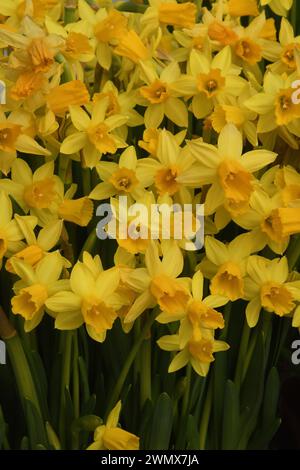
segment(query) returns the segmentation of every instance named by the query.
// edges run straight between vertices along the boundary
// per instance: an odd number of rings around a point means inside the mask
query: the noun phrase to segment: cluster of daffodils
[[[138,317],[148,317],[152,308],[157,313],[155,321],[165,325],[167,334],[157,341],[161,349],[173,352],[169,372],[174,372],[190,363],[196,373],[205,377],[214,358],[214,353],[228,349],[229,345],[218,337],[225,324],[222,312],[227,304],[241,300],[249,327],[255,327],[262,315],[290,316],[294,327],[300,328],[300,277],[287,255],[287,249],[300,231],[300,177],[299,173],[300,105],[297,100],[300,76],[300,36],[296,36],[287,16],[293,0],[218,0],[211,2],[164,0],[131,3],[100,0],[85,1],[0,0],[1,94],[0,117],[0,256],[2,268],[14,282],[11,303],[12,313],[23,317],[26,333],[36,328],[46,314],[52,316],[56,329],[69,330],[85,326],[90,337],[99,342],[105,341],[107,333],[118,320],[128,335]],[[105,266],[91,244],[86,244],[79,258],[74,255],[71,236],[78,225],[80,233],[95,233],[96,227],[95,208],[104,201],[112,203],[116,220],[120,222],[120,199],[127,196],[128,228],[133,217],[130,207],[138,202],[149,208],[152,204],[204,205],[205,248],[192,253],[174,233],[166,240],[160,223],[154,240],[147,220],[138,230],[148,233],[146,237],[118,237],[113,266]],[[93,448],[109,448],[110,435],[121,440],[120,448],[138,447],[137,439],[117,427],[119,406],[106,426],[97,427]],[[270,11],[278,15],[278,30]]]

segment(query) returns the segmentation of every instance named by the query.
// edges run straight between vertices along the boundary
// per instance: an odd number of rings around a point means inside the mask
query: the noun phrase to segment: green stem
[[[71,372],[71,362],[72,346],[73,330],[61,332],[61,336],[63,340],[63,349],[62,366],[61,389],[61,397],[60,418],[59,425],[61,442],[66,446],[66,408],[65,393],[66,389],[69,389]]]
[[[234,380],[234,383],[239,387],[240,387],[242,380],[244,364],[245,358],[247,353],[249,340],[250,336],[250,328],[248,325],[246,318],[245,317],[244,323],[241,341],[239,351],[238,358]]]
[[[107,406],[106,418],[117,402],[128,374],[133,363],[137,355],[144,340],[147,336],[154,321],[158,313],[157,309],[153,309],[142,329],[139,337],[135,342],[130,352],[127,357],[120,374],[111,396],[108,407]]]
[[[87,252],[92,253],[94,247],[97,241],[97,235],[96,228],[93,228],[93,229],[86,240],[79,255],[78,259],[82,259],[82,256],[84,251],[89,251]]]
[[[73,365],[73,393],[74,415],[77,419],[80,415],[80,403],[79,382],[79,377],[78,356],[79,356],[78,349],[78,335],[77,331],[74,331],[74,344]]]
[[[133,3],[129,1],[128,2],[124,2],[117,6],[117,10],[127,12],[129,12],[144,13],[148,7],[148,5],[138,4]]]
[[[38,413],[42,416],[39,402],[38,397],[34,383],[29,365],[25,354],[22,345],[21,340],[17,334],[12,337],[5,340],[7,349],[12,366],[15,376],[19,392],[23,406],[24,406],[26,398],[33,403]]]
[[[200,438],[199,445],[199,449],[201,450],[205,450],[207,434],[207,432],[210,416],[212,404],[212,380],[210,380],[209,387],[207,393],[200,425],[199,438]]]
[[[287,251],[287,256],[290,270],[292,270],[297,267],[298,262],[300,258],[300,236],[298,235],[293,238],[290,243],[289,247]]]
[[[186,379],[185,388],[182,405],[182,417],[184,418],[189,412],[190,389],[191,387],[191,376],[192,370],[191,365],[189,362],[186,367]]]
[[[294,0],[293,3],[290,13],[290,20],[293,27],[295,37],[296,36],[297,36],[297,0]]]
[[[65,0],[64,13],[64,25],[75,22],[76,18],[76,13],[77,1],[75,0]]]
[[[140,398],[141,402],[141,409],[147,400],[151,400],[151,339],[147,339],[143,341],[141,348],[141,360],[140,364],[141,368],[140,370],[141,382],[141,389],[140,387],[141,394]]]

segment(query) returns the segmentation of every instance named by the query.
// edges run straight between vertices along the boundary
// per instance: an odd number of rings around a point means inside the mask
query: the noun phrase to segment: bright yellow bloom
[[[172,122],[181,127],[187,127],[188,123],[188,114],[186,105],[178,98],[186,94],[191,94],[189,83],[181,80],[182,77],[178,63],[175,61],[165,67],[159,75],[156,71],[154,63],[141,63],[140,65],[143,71],[141,75],[142,78],[147,84],[139,88],[140,97],[139,102],[142,106],[147,106],[144,117],[146,128],[157,128],[161,123],[165,114]]]
[[[279,230],[278,224],[277,211],[281,206],[280,195],[276,194],[272,197],[271,197],[261,189],[257,188],[253,193],[250,200],[250,211],[233,218],[236,223],[247,230],[251,230],[247,236],[251,237],[256,248],[256,252],[264,248],[266,244],[277,254],[283,254],[288,245],[289,237]]]
[[[206,376],[209,370],[210,365],[214,360],[213,352],[227,351],[229,346],[226,342],[214,339],[214,334],[212,330],[206,329],[195,329],[193,335],[184,348],[180,350],[180,339],[179,335],[170,335],[161,337],[157,342],[160,348],[167,351],[179,351],[173,359],[169,367],[168,372],[174,372],[186,366],[190,362],[195,372],[201,376]]]
[[[186,80],[186,86],[189,84],[190,91],[189,92],[193,97],[190,108],[197,119],[205,118],[213,109],[216,104],[225,102],[225,97],[232,96],[237,96],[241,94],[246,85],[246,81],[243,78],[239,77],[240,69],[231,63],[231,50],[228,45],[220,52],[210,60],[202,53],[197,52],[193,50],[190,55],[190,59],[188,65],[190,74]],[[194,91],[192,88],[192,83],[194,83]],[[176,86],[180,91],[180,86]]]
[[[190,175],[186,179],[183,175],[176,179],[183,184],[187,183],[202,184],[212,184],[205,198],[205,213],[208,215],[213,213],[221,204],[226,204],[226,208],[231,212],[246,212],[253,189],[254,180],[252,173],[274,161],[276,157],[275,153],[263,150],[254,150],[242,155],[243,146],[242,135],[233,124],[229,124],[224,127],[219,136],[218,143],[218,149],[212,145],[204,143],[201,139],[196,139],[189,142],[187,146],[193,155],[201,165],[201,169],[194,176]]]
[[[44,314],[46,301],[62,289],[66,288],[68,281],[64,280],[59,280],[60,275],[64,265],[64,261],[59,252],[54,252],[47,255],[36,264],[35,269],[30,265],[21,259],[14,257],[11,261],[14,272],[22,279],[22,283],[16,283],[14,288],[15,294],[11,301],[13,313],[20,315],[25,319],[24,328],[26,332],[30,331],[36,327],[41,321]]]
[[[117,46],[114,50],[114,53],[121,56],[129,59],[135,63],[139,63],[139,61],[146,60],[149,56],[148,50],[141,40],[140,38],[134,30],[130,30],[123,35],[120,39]]]
[[[100,200],[108,198],[117,194],[123,195],[130,194],[136,200],[140,197],[143,191],[143,188],[138,179],[136,174],[137,162],[138,162],[135,150],[133,146],[130,146],[122,153],[119,160],[119,164],[108,162],[100,162],[96,167],[99,176],[102,181],[92,191],[89,196],[92,199]]]
[[[162,130],[159,135],[156,155],[157,159],[147,158],[138,160],[136,173],[138,178],[142,183],[144,187],[149,187],[154,183],[158,194],[174,196],[176,193],[183,200],[186,193],[186,189],[179,179],[184,178],[188,179],[188,176],[197,173],[197,165],[195,165],[195,160],[188,148],[182,148],[178,145],[176,137],[166,130]]]
[[[158,246],[154,241],[150,241],[145,254],[145,268],[138,268],[128,277],[127,281],[130,286],[140,294],[133,304],[125,318],[125,323],[133,321],[147,309],[153,307],[158,303],[162,310],[172,315],[180,313],[184,310],[189,299],[189,292],[183,279],[177,278],[183,269],[183,258],[180,250],[174,242],[167,240],[162,244],[163,256],[161,261],[158,253]]]
[[[14,160],[17,158],[17,151],[37,155],[42,155],[46,156],[51,155],[49,151],[40,145],[24,131],[23,127],[14,119],[14,115],[9,116],[6,118],[5,114],[0,112],[0,150],[1,152],[0,169],[4,174],[8,173]]]
[[[267,5],[273,10],[275,14],[283,16],[286,16],[288,12],[292,6],[293,2],[293,0],[260,0],[260,2],[261,6],[265,6]]]
[[[94,442],[86,450],[139,450],[139,438],[135,435],[124,430],[118,427],[119,416],[121,411],[121,402],[120,400],[110,413],[107,419],[106,424],[101,426],[97,427],[94,433]]]
[[[93,105],[91,118],[83,109],[78,106],[70,106],[70,113],[72,121],[77,130],[66,137],[61,146],[61,153],[70,155],[82,150],[83,156],[83,161],[84,165],[90,168],[94,168],[101,158],[102,154],[111,153],[115,153],[118,148],[126,147],[126,143],[113,131],[127,122],[127,116],[118,114],[105,118],[109,102],[108,98],[104,98]]]
[[[85,323],[88,334],[97,341],[102,342],[105,340],[107,330],[111,329],[117,317],[117,310],[122,307],[123,301],[119,295],[114,295],[119,285],[120,279],[120,274],[118,269],[114,268],[104,271],[99,256],[97,256],[93,259],[89,253],[84,252],[83,258],[83,262],[78,261],[73,268],[70,277],[70,291],[63,290],[59,292],[46,301],[46,306],[56,317],[55,327],[59,329],[71,329],[78,328],[81,324]]]
[[[245,299],[250,301],[247,306],[246,310],[246,314],[248,325],[252,328],[257,324],[262,307],[268,312],[274,313],[279,316],[290,315],[296,307],[296,303],[300,301],[300,288],[299,281],[288,282],[289,269],[286,257],[278,258],[271,260],[258,256],[252,256],[248,259],[247,266],[247,272],[248,276],[245,280]]]
[[[223,296],[229,300],[233,301],[243,297],[244,289],[244,278],[246,274],[246,261],[251,252],[252,246],[252,239],[247,236],[247,234],[242,234],[234,239],[227,245],[210,236],[206,237],[205,242],[206,259],[201,262],[200,267],[206,277],[211,279],[210,290],[213,295]]]

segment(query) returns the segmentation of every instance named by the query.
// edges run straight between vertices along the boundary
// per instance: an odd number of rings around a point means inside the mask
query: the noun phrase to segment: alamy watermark
[[[291,347],[294,351],[291,356],[291,361],[293,365],[299,365],[300,363],[300,339],[296,340],[294,340],[291,346]]]
[[[293,82],[291,86],[294,89],[296,89],[295,93],[294,91],[291,97],[292,103],[298,105],[300,104],[300,80],[297,80]]]
[[[2,365],[6,364],[6,345],[4,341],[0,340],[0,365]]]
[[[96,216],[103,217],[97,225],[96,232],[99,239],[103,240],[108,238],[125,240],[126,239],[136,240],[140,239],[181,240],[183,248],[188,251],[194,251],[199,250],[203,247],[204,239],[204,204],[172,204],[170,205],[166,203],[145,205],[141,203],[136,203],[129,205],[127,196],[120,196],[118,200],[118,206],[108,203],[103,203],[99,205],[96,211]]]
[[[6,104],[6,83],[5,85],[4,81],[0,80],[0,104],[2,105]]]

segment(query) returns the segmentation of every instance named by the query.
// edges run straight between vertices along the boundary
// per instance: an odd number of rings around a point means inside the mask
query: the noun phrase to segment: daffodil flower
[[[219,295],[209,295],[203,298],[203,286],[204,278],[201,271],[197,271],[192,278],[191,289],[191,297],[186,306],[186,309],[182,312],[173,315],[167,312],[161,312],[156,318],[157,321],[164,324],[180,320],[180,327],[178,332],[180,339],[180,348],[182,349],[193,335],[193,331],[198,328],[203,329],[215,329],[224,327],[224,320],[222,314],[214,309],[224,305],[229,301],[226,297]]]
[[[258,256],[252,256],[248,258],[247,267],[247,276],[245,279],[245,294],[244,298],[249,301],[246,310],[246,316],[248,324],[251,328],[257,324],[262,307],[266,312],[274,313],[281,317],[287,315],[291,315],[296,308],[293,324],[299,326],[300,312],[298,304],[300,300],[300,285],[299,281],[288,281],[289,271],[286,257],[278,258],[271,260]]]
[[[104,271],[99,256],[97,256],[93,259],[89,253],[85,252],[83,258],[83,262],[78,261],[73,268],[70,277],[70,291],[62,290],[57,293],[46,301],[46,306],[56,317],[55,324],[56,328],[64,330],[77,328],[85,323],[88,334],[97,341],[101,342],[105,341],[106,333],[111,328],[118,315],[117,312],[123,305],[123,300],[119,295],[115,294],[120,282],[120,274],[118,268],[112,268]]]
[[[234,125],[228,124],[222,130],[218,139],[218,149],[212,145],[204,143],[201,139],[196,139],[189,142],[187,146],[191,153],[198,161],[201,165],[200,169],[193,173],[191,172],[187,175],[179,175],[176,181],[182,184],[211,184],[206,196],[205,203],[205,214],[209,215],[215,212],[218,207],[225,203],[228,210],[234,212],[245,212],[248,208],[251,195],[254,189],[254,179],[252,174],[275,160],[276,154],[270,151],[264,150],[255,150],[242,154],[243,148],[243,142],[241,134]]]
[[[17,151],[30,154],[49,156],[50,152],[37,143],[34,139],[24,132],[23,127],[10,116],[6,117],[4,113],[0,111],[0,149],[1,153],[0,166],[0,170],[6,175],[7,175],[14,161],[17,157]]]
[[[249,256],[252,251],[253,245],[253,239],[246,234],[242,234],[226,245],[220,241],[210,236],[205,237],[205,246],[206,258],[201,262],[199,266],[205,276],[211,280],[210,285],[211,294],[225,297],[232,302],[243,297],[244,291],[244,278],[246,274],[246,263]]]
[[[142,196],[143,190],[143,186],[138,179],[136,173],[138,160],[137,159],[135,148],[131,145],[120,155],[119,163],[105,162],[101,162],[96,166],[97,172],[102,182],[97,185],[92,191],[89,196],[92,199],[100,200],[108,198],[117,194],[122,195],[131,195],[136,200]]]
[[[72,122],[76,130],[66,137],[61,146],[61,153],[70,155],[82,150],[84,165],[90,168],[94,168],[101,158],[102,154],[111,153],[115,153],[118,148],[126,147],[126,143],[113,131],[127,122],[127,116],[119,115],[114,115],[106,118],[106,114],[109,102],[107,97],[94,104],[91,117],[79,106],[70,106],[70,114]]]
[[[53,295],[68,287],[69,281],[63,279],[59,280],[65,261],[57,251],[47,255],[36,264],[35,268],[21,259],[15,258],[11,260],[12,266],[15,273],[20,277],[20,281],[17,281],[14,286],[14,290],[15,294],[12,298],[11,302],[12,306],[12,312],[17,315],[21,315],[24,319],[24,328],[26,332],[33,330],[41,322],[45,312],[46,302]]]
[[[94,433],[94,442],[88,446],[87,450],[139,450],[139,438],[135,435],[118,427],[119,416],[121,411],[121,402],[120,400],[110,413],[107,419],[106,424],[97,427]]]
[[[141,61],[140,66],[142,70],[141,77],[146,84],[139,88],[140,97],[138,103],[147,108],[144,115],[145,128],[157,128],[161,123],[165,114],[172,122],[181,127],[187,127],[188,123],[188,114],[187,109],[184,103],[180,98],[186,94],[191,94],[189,83],[180,81],[181,77],[181,72],[178,63],[174,61],[165,67],[159,75],[156,71],[155,66],[151,63]],[[180,87],[177,91],[177,82],[180,82]],[[186,91],[186,86],[189,87]]]
[[[35,235],[34,230],[36,226],[37,220],[34,216],[26,216],[22,217],[16,214],[15,219],[26,242],[25,246],[20,250],[12,255],[7,261],[5,266],[6,270],[13,273],[14,272],[12,263],[12,259],[17,258],[22,260],[34,267],[58,242],[62,232],[63,224],[63,220],[55,220],[40,230],[37,236]],[[66,266],[70,267],[66,261]]]
[[[162,130],[159,135],[156,153],[156,159],[149,157],[138,160],[136,172],[138,180],[142,182],[144,187],[148,187],[154,184],[158,194],[163,195],[167,194],[171,196],[177,195],[182,200],[186,199],[188,191],[184,184],[181,184],[180,178],[187,179],[190,174],[198,173],[200,166],[195,163],[195,159],[187,147],[181,148],[178,144],[176,137],[166,130]]]
[[[184,311],[190,296],[187,280],[183,278],[178,278],[183,268],[183,257],[180,250],[175,242],[171,241],[166,241],[162,244],[163,256],[161,261],[160,259],[157,244],[152,240],[149,244],[145,253],[145,268],[136,268],[134,272],[128,276],[127,283],[135,290],[139,293],[137,298],[129,310],[124,320],[125,323],[133,321],[143,313],[146,309],[151,308],[158,304],[162,310],[172,315],[180,313]]]
[[[0,265],[2,265],[2,260],[4,256],[8,257],[24,247],[23,243],[21,241],[24,237],[17,223],[13,218],[13,211],[12,204],[8,196],[4,191],[0,191]]]
[[[257,188],[252,195],[250,199],[250,209],[245,213],[233,218],[236,223],[247,230],[249,230],[248,237],[252,239],[257,252],[259,251],[267,245],[277,254],[283,254],[287,247],[289,242],[289,236],[282,233],[278,228],[277,210],[281,207],[280,194],[276,193],[272,198],[261,188]]]
[[[182,82],[187,88],[187,81],[190,80],[190,88],[194,82],[194,89],[193,96],[190,108],[196,118],[201,119],[205,117],[213,111],[215,105],[219,103],[224,103],[228,102],[230,96],[236,96],[240,95],[247,83],[243,78],[239,76],[241,69],[232,63],[231,50],[229,46],[227,46],[210,60],[205,54],[192,50],[188,64],[188,78],[183,79],[176,87],[180,91]]]
[[[247,108],[259,114],[259,118],[257,126],[257,130],[258,134],[262,134],[261,139],[263,143],[263,135],[272,131],[281,137],[293,148],[299,148],[292,134],[300,136],[300,107],[292,101],[292,96],[295,91],[292,87],[293,82],[297,79],[297,72],[287,76],[275,74],[271,72],[265,72],[263,91],[255,94],[244,103]]]
[[[78,9],[79,17],[84,21],[85,31],[89,36],[94,36],[97,42],[96,47],[96,56],[99,63],[103,68],[107,70],[111,67],[112,57],[112,46],[117,45],[118,41],[124,36],[127,30],[127,18],[122,13],[115,9],[108,11],[104,8],[99,8],[98,11],[93,10],[89,4],[84,0],[79,0],[78,5]]]
[[[183,349],[180,349],[180,337],[178,334],[172,335],[167,335],[160,338],[157,342],[160,348],[166,351],[178,352],[172,360],[169,366],[168,371],[169,373],[177,371],[184,367],[189,363],[190,363],[197,374],[201,376],[206,376],[209,370],[211,364],[214,360],[213,353],[228,350],[229,346],[226,342],[214,339],[214,335],[213,330],[196,328],[192,336]]]

